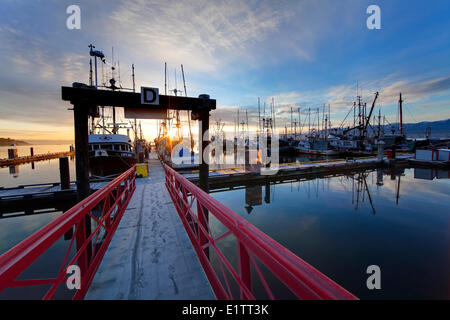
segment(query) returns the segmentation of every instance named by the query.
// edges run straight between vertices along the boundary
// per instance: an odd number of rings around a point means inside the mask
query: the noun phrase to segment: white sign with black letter
[[[144,104],[155,105],[159,105],[159,89],[157,88],[143,87],[141,87],[141,103]]]

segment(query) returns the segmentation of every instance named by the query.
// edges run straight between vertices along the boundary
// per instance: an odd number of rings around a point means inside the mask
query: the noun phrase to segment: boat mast
[[[311,135],[311,108],[308,108],[308,139],[310,139]]]
[[[317,137],[319,140],[320,136],[320,108],[321,107],[317,108],[317,122],[318,120],[317,124],[318,122],[317,131]]]
[[[290,134],[292,137],[293,129],[293,109],[291,105],[291,131],[290,129],[291,133],[290,131],[291,134]]]
[[[272,128],[272,133],[276,131],[275,118],[275,102],[273,96],[272,99],[272,122],[271,120]]]
[[[403,124],[402,105],[403,101],[402,99],[402,95],[400,92],[399,103],[399,117],[400,133],[401,134],[403,135]]]
[[[301,139],[302,130],[301,119],[301,109],[299,106],[298,110],[299,120],[299,133]]]
[[[134,64],[132,64],[132,78],[133,92],[135,92],[135,71]],[[136,144],[137,136],[137,120],[135,117],[134,122],[134,140]]]
[[[260,112],[261,114],[260,109],[260,97],[258,97],[258,132],[257,134],[258,138],[261,131],[261,116]]]
[[[89,83],[92,88],[93,85],[93,77],[92,62],[92,58],[90,58],[90,68],[89,79]]]
[[[132,64],[132,78],[133,92],[135,92],[135,71],[134,64]]]
[[[188,124],[189,128],[189,132],[191,148],[191,153],[193,156],[194,152],[194,140],[192,135],[191,124],[190,120],[191,120],[190,112],[191,111],[187,110]],[[185,95],[187,98],[187,92],[185,78],[183,64],[181,64],[182,75],[184,88]]]

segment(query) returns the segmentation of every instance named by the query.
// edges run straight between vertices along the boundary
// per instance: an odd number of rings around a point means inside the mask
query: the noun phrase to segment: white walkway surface
[[[150,178],[136,179],[136,190],[121,221],[87,294],[86,299],[130,299],[134,300],[143,299],[168,299],[172,300],[185,299],[216,299],[211,288],[165,186],[163,167],[158,160],[151,160]]]

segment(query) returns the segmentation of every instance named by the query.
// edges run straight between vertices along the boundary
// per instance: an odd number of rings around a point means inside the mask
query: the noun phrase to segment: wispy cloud
[[[114,22],[110,28],[110,32],[124,41],[144,49],[140,53],[159,61],[170,61],[177,64],[188,62],[191,69],[207,72],[217,71],[235,58],[246,56],[249,61],[248,50],[276,32],[282,22],[289,18],[291,13],[280,7],[275,9],[271,2],[265,1],[258,2],[233,0],[216,2],[203,0],[194,2],[185,0],[179,1],[140,1],[126,1],[113,13],[112,18]],[[135,21],[140,21],[136,27]]]

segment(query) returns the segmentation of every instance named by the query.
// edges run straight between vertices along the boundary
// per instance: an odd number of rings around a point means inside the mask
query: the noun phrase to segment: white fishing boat
[[[328,141],[326,140],[310,141],[303,140],[299,141],[295,147],[295,151],[296,150],[301,153],[319,155],[337,155],[339,154],[337,150],[332,149]]]

